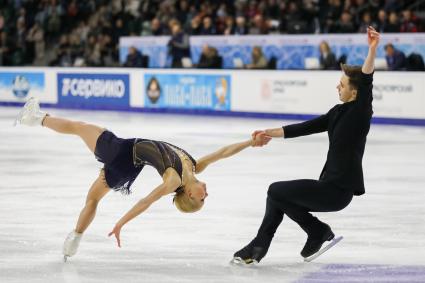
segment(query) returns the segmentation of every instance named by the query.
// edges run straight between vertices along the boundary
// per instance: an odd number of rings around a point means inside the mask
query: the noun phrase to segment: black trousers
[[[302,179],[303,180],[282,181],[271,184],[268,190],[268,194],[265,214],[257,235],[257,239],[265,245],[269,245],[278,227],[282,221],[285,214],[299,225],[309,236],[313,236],[320,231],[323,225],[317,218],[313,216],[310,212],[329,212],[342,210],[352,201],[353,193],[349,191],[345,191],[338,187],[328,182],[314,180]]]

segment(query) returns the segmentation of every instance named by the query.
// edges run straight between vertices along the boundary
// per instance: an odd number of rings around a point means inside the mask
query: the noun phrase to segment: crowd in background
[[[177,22],[182,33],[187,36],[200,35],[286,34],[311,33],[364,33],[367,26],[372,25],[380,32],[423,32],[425,13],[420,5],[414,6],[417,1],[409,0],[404,1],[388,0],[234,0],[209,1],[173,0],[87,0],[83,1],[71,0],[0,0],[0,65],[101,66],[118,66],[118,45],[120,36],[172,35]]]

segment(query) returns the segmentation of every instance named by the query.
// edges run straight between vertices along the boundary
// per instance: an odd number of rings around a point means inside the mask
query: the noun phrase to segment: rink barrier
[[[152,113],[160,113],[277,119],[305,120],[327,112],[334,105],[339,103],[336,87],[341,75],[340,71],[242,71],[208,70],[132,69],[120,68],[110,69],[92,68],[0,68],[0,105],[9,106],[19,106],[31,96],[36,96],[44,107],[66,109],[107,110]],[[425,126],[425,81],[423,72],[377,72],[374,76],[374,115],[372,123]]]
[[[220,112],[204,110],[192,110],[170,109],[154,109],[130,108],[124,111],[127,112],[131,112],[155,114],[168,114],[172,115],[176,114],[181,115],[200,116],[223,117],[248,118],[262,119],[293,120],[302,121],[311,119],[319,116],[320,115],[304,114],[287,114],[265,113],[245,112],[223,111]],[[415,119],[393,118],[372,117],[372,124],[391,125],[421,126],[425,126],[425,119]],[[49,104],[41,103],[41,107],[51,109],[68,109],[70,108]],[[0,106],[9,106],[18,107],[23,105],[25,103],[15,102],[0,102]],[[117,110],[93,108],[81,108],[82,110],[99,111],[115,111]]]

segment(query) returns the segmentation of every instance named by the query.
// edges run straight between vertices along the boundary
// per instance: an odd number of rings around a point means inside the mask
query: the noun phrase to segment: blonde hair
[[[175,196],[174,194],[173,202],[178,210],[184,213],[192,213],[197,211],[201,209],[202,205],[202,203],[201,202],[197,202],[193,199],[189,197],[189,196],[183,189],[178,189],[180,190],[177,190]]]

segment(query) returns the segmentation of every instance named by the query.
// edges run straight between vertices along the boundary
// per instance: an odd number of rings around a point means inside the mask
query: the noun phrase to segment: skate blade
[[[331,241],[328,245],[322,248],[316,253],[312,255],[309,257],[304,258],[305,263],[306,262],[310,262],[312,261],[321,255],[334,246],[344,238],[341,235],[340,237],[336,237],[333,239]]]
[[[234,257],[230,262],[230,264],[234,265],[245,266],[250,266],[258,264],[258,261],[254,260],[255,259],[251,259],[243,260],[242,258],[238,257]]]

